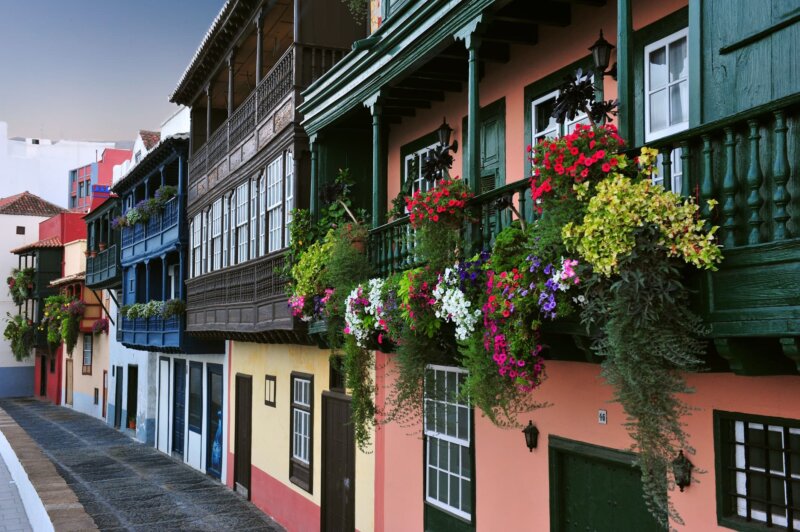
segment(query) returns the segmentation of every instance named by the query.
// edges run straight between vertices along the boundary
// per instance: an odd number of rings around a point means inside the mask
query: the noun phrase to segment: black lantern
[[[676,458],[672,463],[673,474],[675,479],[676,484],[682,493],[691,483],[691,474],[693,467],[693,465],[689,459],[685,456],[681,450]]]
[[[459,149],[457,140],[450,144],[450,138],[453,130],[443,117],[443,123],[437,130],[437,134],[439,143],[427,152],[423,160],[422,176],[432,183],[444,178],[448,174],[448,170],[452,167],[453,159],[451,152],[455,153]]]
[[[610,60],[611,52],[615,47],[604,39],[602,30],[601,28],[599,39],[588,49],[591,51],[594,64],[597,73],[601,76],[611,75],[616,80],[616,63],[608,72],[607,70]]]
[[[446,148],[455,153],[458,149],[458,143],[457,141],[450,145],[450,140],[451,134],[453,130],[450,126],[446,121],[446,118],[443,118],[443,124],[438,128],[437,132],[439,143],[442,147]]]
[[[538,442],[539,431],[537,427],[529,420],[529,424],[521,431],[524,433],[525,437],[526,444],[530,452],[537,448]]]

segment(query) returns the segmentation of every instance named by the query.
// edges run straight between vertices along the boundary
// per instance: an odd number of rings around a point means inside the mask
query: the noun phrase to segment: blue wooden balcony
[[[186,336],[182,317],[174,316],[166,319],[162,318],[140,318],[130,319],[119,316],[118,320],[117,339],[125,346],[134,349],[161,352],[197,353],[206,354],[218,354],[224,352],[224,342],[211,340],[202,341]]]
[[[105,288],[114,285],[119,284],[121,277],[121,273],[119,265],[119,247],[115,244],[104,250],[99,252],[95,257],[87,257],[86,264],[86,285],[91,288]]]
[[[165,205],[163,211],[150,217],[147,223],[141,223],[131,227],[125,227],[122,231],[122,244],[120,260],[122,264],[129,264],[145,258],[157,255],[168,249],[175,247],[180,238],[179,221],[179,203],[182,199],[179,195],[168,201]]]

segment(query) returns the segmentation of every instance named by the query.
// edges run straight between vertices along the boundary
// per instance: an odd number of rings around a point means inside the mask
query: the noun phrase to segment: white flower
[[[459,340],[466,340],[474,332],[476,323],[481,314],[480,310],[471,311],[472,304],[460,288],[460,281],[457,269],[447,268],[440,277],[439,281],[432,292],[435,302],[434,311],[437,318],[455,324],[456,328],[455,336]]]

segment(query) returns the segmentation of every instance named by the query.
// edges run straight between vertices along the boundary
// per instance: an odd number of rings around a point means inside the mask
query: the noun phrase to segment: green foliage
[[[519,222],[515,220],[512,224],[505,228],[496,236],[491,256],[492,268],[496,271],[510,271],[515,268],[519,268],[530,252],[529,234],[522,230]]]
[[[373,374],[375,364],[374,356],[370,350],[358,346],[353,335],[345,335],[343,347],[344,355],[342,362],[346,380],[346,386],[351,396],[351,410],[355,441],[361,451],[368,452],[371,435],[371,431],[375,424],[377,410],[374,399],[376,390]]]
[[[351,195],[352,188],[355,183],[349,172],[348,168],[340,169],[333,182],[322,187],[321,194],[321,207],[319,211],[319,218],[316,231],[319,238],[330,230],[349,222],[363,222],[366,218],[366,213],[363,209],[354,211]]]
[[[644,497],[650,511],[667,528],[669,518],[680,524],[684,523],[668,499],[668,488],[672,488],[668,475],[670,464],[680,450],[692,451],[681,418],[691,411],[678,395],[691,392],[683,377],[683,373],[700,370],[705,346],[698,338],[707,333],[700,320],[689,308],[689,291],[682,283],[680,270],[666,257],[670,249],[663,247],[661,231],[652,224],[635,231],[634,251],[621,258],[617,267],[618,275],[613,277],[595,276],[588,288],[588,304],[583,314],[584,324],[601,328],[603,334],[595,347],[597,353],[603,357],[603,375],[615,392],[615,399],[621,403],[628,417],[626,427],[634,442],[634,447],[642,474]]]
[[[10,342],[12,351],[16,360],[21,361],[28,358],[34,345],[35,337],[35,329],[32,321],[20,315],[13,316],[7,313],[8,318],[6,327],[4,331],[4,337]]]
[[[128,319],[145,318],[158,318],[167,319],[184,314],[186,309],[186,303],[179,299],[171,299],[166,301],[154,300],[144,303],[137,303],[126,305],[120,307],[120,315]]]
[[[334,245],[333,231],[328,236],[312,243],[301,253],[298,260],[291,268],[292,288],[292,293],[308,297],[321,292],[325,288],[322,277],[325,270],[326,264]]]
[[[40,328],[46,332],[49,346],[52,352],[63,340],[68,354],[71,356],[77,342],[81,318],[85,310],[84,303],[75,298],[71,298],[62,294],[50,296],[45,299],[44,316]]]
[[[7,279],[8,291],[15,305],[22,305],[31,295],[33,288],[34,268],[26,268],[20,269],[14,268],[11,275]]]
[[[348,8],[353,17],[358,21],[364,21],[369,11],[369,0],[341,0]]]

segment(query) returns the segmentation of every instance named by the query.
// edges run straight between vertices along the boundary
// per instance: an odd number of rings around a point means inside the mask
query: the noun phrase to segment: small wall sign
[[[601,410],[598,410],[598,423],[603,425],[607,424],[607,411],[603,409],[599,409]]]

